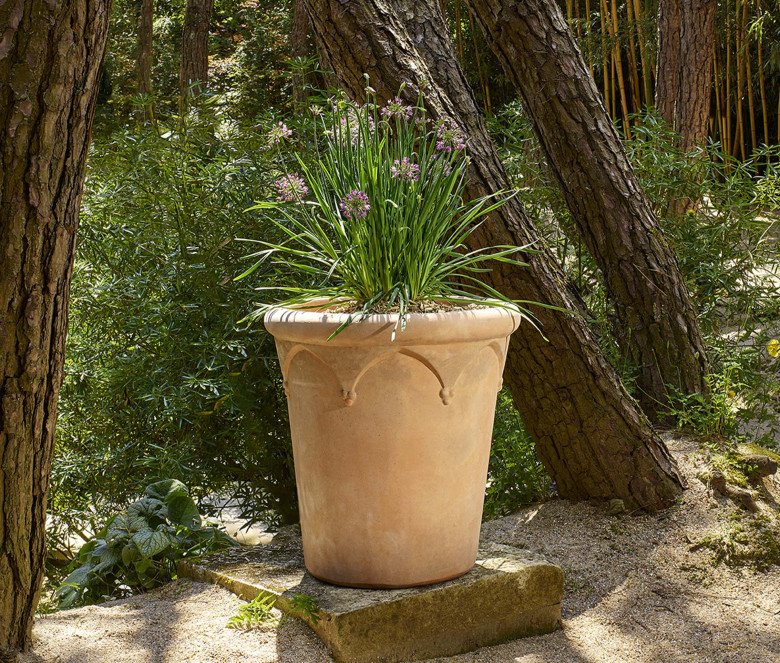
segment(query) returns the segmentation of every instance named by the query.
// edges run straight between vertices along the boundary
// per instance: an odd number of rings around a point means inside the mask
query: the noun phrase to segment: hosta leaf
[[[147,486],[145,490],[145,494],[150,497],[155,498],[164,502],[167,502],[169,498],[178,495],[183,495],[187,496],[189,492],[186,486],[181,482],[175,479],[166,479]]]
[[[63,585],[83,585],[88,575],[94,568],[93,564],[87,563],[77,568],[67,576],[63,582]]]
[[[168,500],[168,518],[172,523],[186,527],[193,530],[199,529],[201,525],[201,519],[195,502],[188,495],[177,495]]]
[[[147,497],[130,504],[126,512],[128,525],[131,531],[135,532],[149,526],[154,527],[161,521],[167,517],[167,510],[165,504],[160,500],[155,498]]]
[[[170,539],[168,535],[165,531],[152,530],[147,528],[135,533],[132,538],[142,556],[147,558],[155,556],[165,550],[170,544]]]
[[[126,538],[130,536],[132,532],[128,518],[125,513],[120,513],[110,523],[107,528],[106,540],[114,540]]]
[[[140,554],[137,547],[131,540],[122,550],[121,554],[123,565],[128,566],[135,560],[140,557]]]
[[[134,566],[138,575],[139,580],[146,572],[152,565],[152,561],[148,558],[144,558],[137,561]]]
[[[100,561],[102,563],[118,564],[121,560],[121,552],[124,546],[120,545],[114,545],[112,546],[108,546],[101,552]]]

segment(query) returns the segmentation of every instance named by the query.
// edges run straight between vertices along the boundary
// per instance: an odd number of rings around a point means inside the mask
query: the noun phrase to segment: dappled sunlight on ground
[[[605,506],[554,500],[486,524],[482,536],[497,542],[528,547],[565,569],[564,629],[544,636],[519,640],[453,657],[431,660],[438,663],[780,663],[780,567],[764,572],[712,563],[711,551],[698,545],[704,537],[742,516],[737,507],[724,498],[711,494],[696,476],[702,466],[696,442],[666,438],[691,486],[679,504],[659,514],[608,516]],[[331,657],[313,633],[298,620],[290,620],[280,629],[270,626],[246,632],[225,628],[241,601],[224,589],[181,580],[146,595],[60,613],[39,620],[35,628],[35,651],[23,662],[94,663],[216,663],[247,660],[286,663],[327,663]],[[764,513],[777,510],[780,482],[770,477],[765,484],[776,500],[762,502]]]

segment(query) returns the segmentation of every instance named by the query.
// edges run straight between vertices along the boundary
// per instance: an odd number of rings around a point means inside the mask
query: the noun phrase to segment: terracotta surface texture
[[[276,597],[275,606],[286,612],[292,609],[290,602],[295,594],[305,594],[317,603],[316,622],[301,612],[292,612],[316,632],[340,663],[390,663],[457,654],[517,638],[551,632],[560,627],[563,571],[525,549],[485,541],[480,545],[476,565],[466,574],[451,581],[423,587],[400,589],[357,589],[334,586],[314,579],[304,568],[300,535],[296,526],[281,531],[270,544],[232,549],[197,560],[185,560],[179,563],[179,574],[183,577],[220,584],[247,601],[264,594]]]
[[[340,585],[376,587],[407,587],[450,579],[466,573],[476,560],[496,397],[500,385],[509,337],[520,322],[520,314],[506,308],[490,307],[408,315],[405,329],[392,334],[398,315],[374,315],[353,323],[328,340],[349,316],[320,311],[277,308],[266,314],[265,325],[276,340],[288,401],[306,566],[315,577]]]

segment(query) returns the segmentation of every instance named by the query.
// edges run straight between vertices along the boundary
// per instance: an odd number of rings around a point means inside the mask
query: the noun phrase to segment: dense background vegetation
[[[301,112],[330,81],[318,68],[313,43],[305,56],[292,57],[288,42],[295,8],[288,2],[217,0],[212,14],[208,89],[181,113],[178,73],[185,2],[158,0],[155,6],[152,95],[137,95],[136,48],[140,2],[116,0],[84,200],[73,287],[67,375],[61,398],[51,500],[51,546],[63,550],[67,535],[96,533],[108,514],[125,505],[153,481],[171,478],[187,483],[196,501],[215,492],[236,498],[248,519],[277,524],[296,520],[295,491],[285,405],[273,344],[259,324],[240,323],[261,296],[253,288],[289,277],[269,271],[235,283],[250,249],[240,238],[271,237],[274,226],[262,214],[245,212],[254,201],[274,197],[275,164],[267,133],[281,119],[293,130],[293,140],[282,148],[306,154],[313,141]],[[676,249],[716,360],[712,404],[680,395],[670,414],[697,432],[736,437],[752,420],[752,440],[776,447],[780,387],[771,342],[776,337],[780,298],[771,270],[777,265],[775,213],[780,202],[780,155],[775,147],[780,123],[780,9],[765,2],[720,3],[710,146],[696,159],[679,151],[671,134],[651,111],[656,1],[609,2],[567,1],[563,6],[613,117],[622,129],[631,159]],[[629,385],[633,368],[620,355],[613,334],[614,317],[593,262],[579,239],[513,91],[462,3],[452,0],[446,7],[454,43],[525,205],[586,298],[605,349]],[[549,482],[508,396],[499,397],[485,517],[493,517],[548,494]],[[687,198],[705,203],[682,218],[669,213],[674,199]]]

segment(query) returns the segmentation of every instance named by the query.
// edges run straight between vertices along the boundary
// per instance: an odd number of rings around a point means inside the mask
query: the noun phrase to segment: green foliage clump
[[[175,478],[191,486],[196,499],[214,493],[237,496],[249,521],[296,522],[297,507],[287,411],[272,340],[261,327],[243,328],[237,323],[248,311],[253,289],[232,280],[245,249],[234,238],[271,230],[244,212],[254,199],[266,197],[271,184],[263,125],[250,132],[238,125],[216,98],[203,98],[186,121],[133,131],[120,131],[94,141],[89,167],[73,279],[66,378],[61,392],[50,505],[55,518],[50,533],[52,544],[62,547],[67,531],[96,531],[94,525],[156,479]],[[260,283],[277,282],[275,273],[257,272]]]
[[[674,387],[669,385],[670,401],[668,406],[659,412],[659,415],[672,417],[680,429],[690,431],[697,435],[705,436],[732,437],[738,433],[737,409],[735,403],[737,391],[745,385],[739,381],[739,366],[730,362],[719,371],[706,376],[710,392],[708,397],[701,394],[684,394]]]
[[[121,512],[113,516],[91,541],[84,545],[71,566],[75,567],[55,594],[60,609],[97,602],[118,595],[151,589],[174,578],[177,561],[182,558],[201,554],[236,544],[230,537],[215,527],[204,527],[196,505],[184,484],[171,478],[146,486],[144,497],[134,502]]]
[[[505,389],[500,392],[496,411],[490,460],[488,470],[488,481],[483,512],[483,519],[488,520],[506,515],[526,504],[543,500],[549,493],[551,485],[550,478],[535,452],[533,441],[524,428],[508,391]]]

